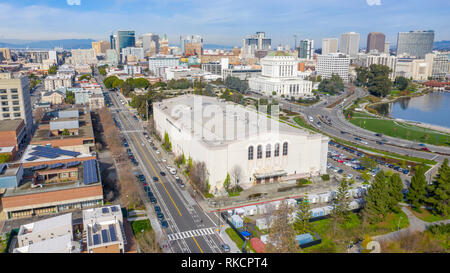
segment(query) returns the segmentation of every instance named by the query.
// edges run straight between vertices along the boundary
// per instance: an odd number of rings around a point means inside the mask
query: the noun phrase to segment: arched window
[[[279,156],[280,150],[280,144],[278,143],[275,144],[274,156],[277,157]]]
[[[283,156],[286,156],[288,153],[288,144],[289,143],[285,142],[283,144]]]
[[[258,145],[257,150],[257,158],[260,159],[262,158],[262,145]]]
[[[253,160],[254,154],[254,150],[253,146],[250,146],[248,149],[248,160]]]
[[[266,146],[266,158],[270,158],[271,156],[271,146],[272,145],[268,144]]]

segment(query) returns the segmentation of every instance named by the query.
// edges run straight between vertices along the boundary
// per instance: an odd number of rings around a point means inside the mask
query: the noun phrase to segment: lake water
[[[450,92],[434,92],[418,97],[400,99],[393,103],[377,105],[376,110],[383,115],[401,119],[415,121],[442,126],[450,128]]]

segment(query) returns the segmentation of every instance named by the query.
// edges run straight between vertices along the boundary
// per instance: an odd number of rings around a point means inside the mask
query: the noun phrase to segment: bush
[[[137,220],[132,222],[133,233],[136,235],[136,234],[140,234],[142,230],[146,231],[147,230],[151,230],[152,228],[149,220]]]
[[[307,184],[311,184],[311,181],[309,179],[303,178],[299,178],[301,179],[297,179],[297,184],[298,186],[302,186]]]
[[[325,174],[321,176],[321,177],[323,181],[329,181],[330,179],[330,178],[329,174]]]

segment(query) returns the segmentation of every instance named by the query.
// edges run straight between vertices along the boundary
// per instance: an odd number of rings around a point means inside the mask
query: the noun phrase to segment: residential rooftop
[[[13,131],[15,131],[23,121],[23,119],[17,119],[13,120],[4,120],[0,121],[0,132]]]

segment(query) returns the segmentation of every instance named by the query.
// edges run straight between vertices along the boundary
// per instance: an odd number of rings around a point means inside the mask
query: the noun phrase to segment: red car
[[[339,163],[343,163],[345,161],[341,159],[338,160]]]
[[[424,151],[430,152],[430,150],[426,147],[422,147],[421,150]]]

